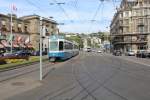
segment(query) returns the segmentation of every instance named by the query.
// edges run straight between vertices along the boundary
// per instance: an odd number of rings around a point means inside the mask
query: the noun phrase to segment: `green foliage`
[[[93,37],[97,37],[101,39],[103,41],[107,40],[110,41],[110,35],[107,34],[109,33],[103,32],[98,32],[96,33],[91,33],[90,36]]]
[[[78,36],[74,36],[66,37],[66,39],[70,41],[74,41],[78,43],[81,49],[82,47],[83,49],[83,42],[81,37],[77,35]]]
[[[11,63],[7,63],[7,64],[0,65],[0,70],[3,70],[11,68],[18,66],[18,67],[26,64],[31,64],[35,62],[38,62],[39,60],[39,56],[34,56],[36,57],[30,57],[30,59],[29,60],[17,59],[13,59],[9,61],[13,61]],[[47,58],[45,55],[43,58],[43,62],[45,60],[47,60]]]
[[[87,41],[87,45],[91,47],[92,46],[91,41],[92,40],[88,38]]]

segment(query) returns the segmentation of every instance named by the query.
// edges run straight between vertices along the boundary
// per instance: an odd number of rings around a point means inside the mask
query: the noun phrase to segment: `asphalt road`
[[[110,56],[112,55],[93,53],[89,53],[81,52],[80,55],[62,63],[52,64],[51,64],[47,62],[44,63],[45,68],[44,73],[45,71],[45,76],[42,82],[36,81],[33,83],[29,84],[30,89],[28,89],[24,91],[14,90],[14,92],[16,91],[20,91],[15,94],[7,97],[7,100],[150,100],[150,67],[148,66],[121,59],[119,58],[121,57]],[[39,70],[35,68],[37,68],[38,64],[34,65],[31,66],[33,67],[27,67],[23,69],[19,69],[24,73],[20,76],[4,80],[6,76],[4,78],[4,74],[0,73],[0,76],[3,76],[3,81],[1,81],[1,84],[6,84],[10,82],[12,81],[10,80],[15,80],[23,78],[27,79],[29,78],[38,80]],[[7,75],[7,73],[10,78],[12,74],[13,75],[14,71],[9,71],[4,73]],[[36,82],[41,84],[36,87],[33,88],[31,87],[36,85]],[[27,88],[24,83],[23,85],[20,85],[21,88]],[[28,70],[28,71],[33,70],[32,72],[25,73]],[[0,97],[2,93],[0,88]],[[15,72],[18,73],[18,71]],[[12,87],[14,86],[13,84]]]

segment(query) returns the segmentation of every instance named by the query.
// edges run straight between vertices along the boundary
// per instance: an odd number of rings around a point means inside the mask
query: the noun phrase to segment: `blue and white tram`
[[[63,38],[65,37],[62,36],[51,36],[49,40],[49,51],[48,56],[50,61],[55,61],[56,59],[65,60],[70,58],[79,54],[79,51],[78,44],[74,42],[69,41]]]

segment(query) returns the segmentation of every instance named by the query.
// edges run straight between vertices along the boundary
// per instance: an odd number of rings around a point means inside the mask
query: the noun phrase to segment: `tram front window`
[[[58,49],[58,42],[56,41],[51,41],[50,44],[50,50],[53,51],[57,51]]]
[[[62,51],[63,51],[63,41],[60,41],[59,44],[59,50]]]

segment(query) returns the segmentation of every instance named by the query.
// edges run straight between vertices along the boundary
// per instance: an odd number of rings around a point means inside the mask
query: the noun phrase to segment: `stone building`
[[[114,16],[110,26],[111,40],[112,45],[114,50],[120,50],[124,52],[131,51],[131,50],[136,52],[139,50],[149,50],[150,48],[150,0],[122,0],[121,4]]]
[[[12,24],[13,42],[13,48],[15,48],[15,49],[28,47],[29,48],[33,48],[33,49],[38,51],[39,50],[40,30],[40,16],[36,15],[22,16],[24,17],[17,18],[16,14],[15,16],[14,14],[12,17]],[[10,48],[10,40],[11,36],[10,31],[10,14],[6,15],[2,14],[0,14],[0,48],[3,48],[3,46],[9,50]],[[42,21],[43,25],[43,48],[42,46],[44,52],[48,50],[48,39],[51,34],[55,34],[58,33],[58,30],[56,21],[49,19],[45,18],[44,17]]]
[[[40,16],[36,15],[28,15],[30,16],[25,16],[21,17],[22,20],[30,22],[29,28],[30,32],[30,40],[31,42],[34,46],[36,50],[39,50],[39,45],[40,37],[39,39],[40,33]],[[43,46],[42,44],[43,48],[42,46],[43,51],[47,51],[48,49],[48,42],[49,36],[53,34],[57,34],[58,32],[57,24],[56,21],[46,18],[42,18],[43,30],[44,30],[43,33]]]
[[[16,15],[12,15],[12,24],[13,42],[12,41],[13,45],[13,49],[28,48],[30,43],[29,38],[30,36],[29,29],[28,25],[29,27],[30,22],[21,20],[22,19],[17,18],[17,16]],[[0,40],[1,48],[5,48],[3,47],[7,48],[8,52],[10,49],[11,33],[9,32],[11,31],[10,24],[10,14],[6,15],[2,14],[0,14]]]

